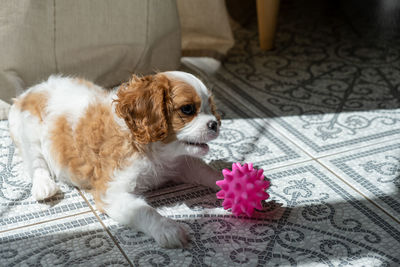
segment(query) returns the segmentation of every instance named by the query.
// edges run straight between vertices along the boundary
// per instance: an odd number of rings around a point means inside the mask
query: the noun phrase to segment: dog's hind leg
[[[47,167],[47,165],[41,155],[37,155],[35,159],[33,159],[32,166],[32,196],[37,200],[43,200],[51,197],[57,193],[59,189],[58,185],[55,182],[52,178]]]
[[[39,123],[36,118],[20,111],[13,105],[10,110],[9,117],[9,121],[10,131],[14,141],[18,148],[19,153],[22,158],[26,174],[32,179],[32,187],[31,192],[33,197],[37,200],[44,200],[56,194],[59,188],[51,176],[48,166],[42,152],[40,137],[41,128]]]
[[[49,171],[48,166],[40,149],[40,145],[36,142],[32,142],[28,144],[26,143],[19,147],[20,152],[22,159],[25,164],[25,168],[32,181],[32,186],[31,193],[33,197],[37,200],[43,200],[51,197],[56,194],[59,189],[58,185],[56,184]]]

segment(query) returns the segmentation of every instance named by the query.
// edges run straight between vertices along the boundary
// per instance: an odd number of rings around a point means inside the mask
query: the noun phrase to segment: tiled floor
[[[389,19],[375,24],[373,11],[357,13],[357,1],[282,1],[282,5],[275,51],[263,52],[258,49],[256,25],[235,29],[237,43],[222,63],[204,59],[183,59],[183,69],[197,74],[212,88],[224,120],[220,137],[212,143],[210,153],[206,158],[216,168],[228,167],[231,162],[254,162],[256,166],[264,168],[266,176],[273,184],[269,190],[271,198],[252,218],[237,218],[220,208],[220,202],[210,189],[188,185],[173,186],[147,193],[147,199],[163,214],[182,222],[192,238],[189,248],[168,250],[158,247],[152,239],[134,230],[121,226],[96,210],[90,194],[66,186],[62,186],[62,192],[48,201],[38,203],[30,197],[30,181],[21,174],[21,163],[8,134],[7,121],[0,121],[0,266],[63,265],[100,266],[111,265],[154,266],[343,266],[400,266],[400,140],[400,49],[400,31],[379,28]]]

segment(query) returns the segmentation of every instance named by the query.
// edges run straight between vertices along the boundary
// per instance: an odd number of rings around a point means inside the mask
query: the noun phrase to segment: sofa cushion
[[[121,83],[129,78],[132,73],[146,74],[158,70],[169,70],[176,69],[179,65],[181,49],[180,28],[176,4],[175,0],[87,0],[83,1],[53,0],[20,0],[16,1],[0,1],[0,54],[2,59],[0,63],[0,99],[10,103],[12,98],[19,94],[25,89],[55,73],[77,76],[88,79],[104,87],[110,87]]]
[[[177,0],[178,9],[180,18],[182,35],[182,48],[183,56],[207,57],[222,58],[234,44],[234,40],[229,20],[229,16],[226,9],[225,0]]]

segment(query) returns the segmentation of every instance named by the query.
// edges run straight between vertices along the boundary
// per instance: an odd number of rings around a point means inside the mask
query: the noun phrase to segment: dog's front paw
[[[59,190],[59,188],[57,184],[50,178],[46,177],[35,177],[33,181],[32,188],[31,190],[33,198],[39,201],[44,200],[51,197],[56,194]]]
[[[163,218],[157,228],[153,233],[153,237],[160,246],[167,248],[182,248],[186,246],[189,240],[186,231],[183,226],[171,219],[167,218]]]

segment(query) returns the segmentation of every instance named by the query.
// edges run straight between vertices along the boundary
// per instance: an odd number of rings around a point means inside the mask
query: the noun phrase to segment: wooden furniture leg
[[[258,26],[260,45],[261,50],[269,50],[273,48],[278,16],[280,0],[257,0],[257,6]]]

